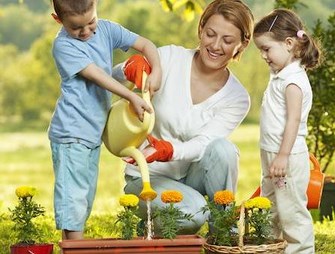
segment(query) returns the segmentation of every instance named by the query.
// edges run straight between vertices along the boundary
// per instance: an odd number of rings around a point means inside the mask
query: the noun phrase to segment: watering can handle
[[[309,158],[313,165],[313,169],[312,170],[318,171],[322,171],[320,169],[320,165],[315,156],[311,153],[309,153]],[[251,196],[250,199],[252,199],[252,198],[260,196],[261,190],[261,189],[259,186]]]
[[[321,171],[319,162],[317,160],[315,156],[311,153],[309,153],[309,158],[313,165],[313,169],[311,170],[320,171]]]

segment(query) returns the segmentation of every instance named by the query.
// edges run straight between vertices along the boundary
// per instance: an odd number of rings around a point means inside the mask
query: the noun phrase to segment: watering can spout
[[[151,188],[150,182],[143,182],[143,187],[142,191],[139,196],[142,200],[148,201],[152,201],[153,200],[157,197],[157,193]]]
[[[133,111],[130,109],[128,100],[121,99],[114,103],[109,113],[102,139],[107,149],[113,154],[118,157],[130,157],[134,158],[141,171],[143,185],[143,189],[140,195],[141,200],[153,200],[157,195],[150,185],[149,170],[144,155],[137,149],[145,140],[148,134],[152,131],[155,119],[154,117],[154,113],[145,112],[143,122],[140,121]],[[142,97],[146,102],[146,103],[152,107],[149,92],[144,92],[145,82],[148,75],[143,71],[142,86]]]

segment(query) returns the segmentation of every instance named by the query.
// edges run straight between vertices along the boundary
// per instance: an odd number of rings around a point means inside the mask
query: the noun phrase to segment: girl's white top
[[[270,73],[270,80],[267,88],[264,93],[261,110],[260,131],[260,148],[270,152],[278,152],[282,141],[286,120],[287,111],[285,95],[285,91],[288,85],[294,84],[300,88],[303,95],[301,117],[297,138],[290,153],[296,153],[308,151],[305,139],[307,132],[307,125],[308,115],[312,105],[312,92],[309,80],[304,67],[300,65],[300,61],[295,61],[284,68],[277,74]]]

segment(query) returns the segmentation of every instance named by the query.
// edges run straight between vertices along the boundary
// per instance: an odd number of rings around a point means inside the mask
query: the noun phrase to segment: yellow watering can
[[[111,153],[118,157],[132,157],[136,162],[139,167],[142,176],[143,186],[142,192],[139,195],[142,200],[150,201],[156,198],[157,194],[151,187],[150,182],[148,166],[144,156],[137,148],[144,142],[148,135],[153,129],[155,118],[153,113],[144,112],[143,122],[140,121],[135,113],[130,109],[128,100],[120,99],[113,104],[111,108],[102,138],[105,145]],[[142,93],[141,95],[148,105],[152,107],[149,92],[144,92],[145,82],[148,75],[143,71],[142,82]]]

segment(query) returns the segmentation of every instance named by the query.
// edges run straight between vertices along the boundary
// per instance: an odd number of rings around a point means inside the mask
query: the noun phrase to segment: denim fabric
[[[83,231],[85,223],[90,214],[95,196],[97,184],[99,158],[100,154],[100,147],[93,149],[87,148],[86,146],[79,143],[59,144],[51,142],[52,157],[55,177],[54,194],[54,207],[56,226],[57,229],[64,229],[74,231]]]

